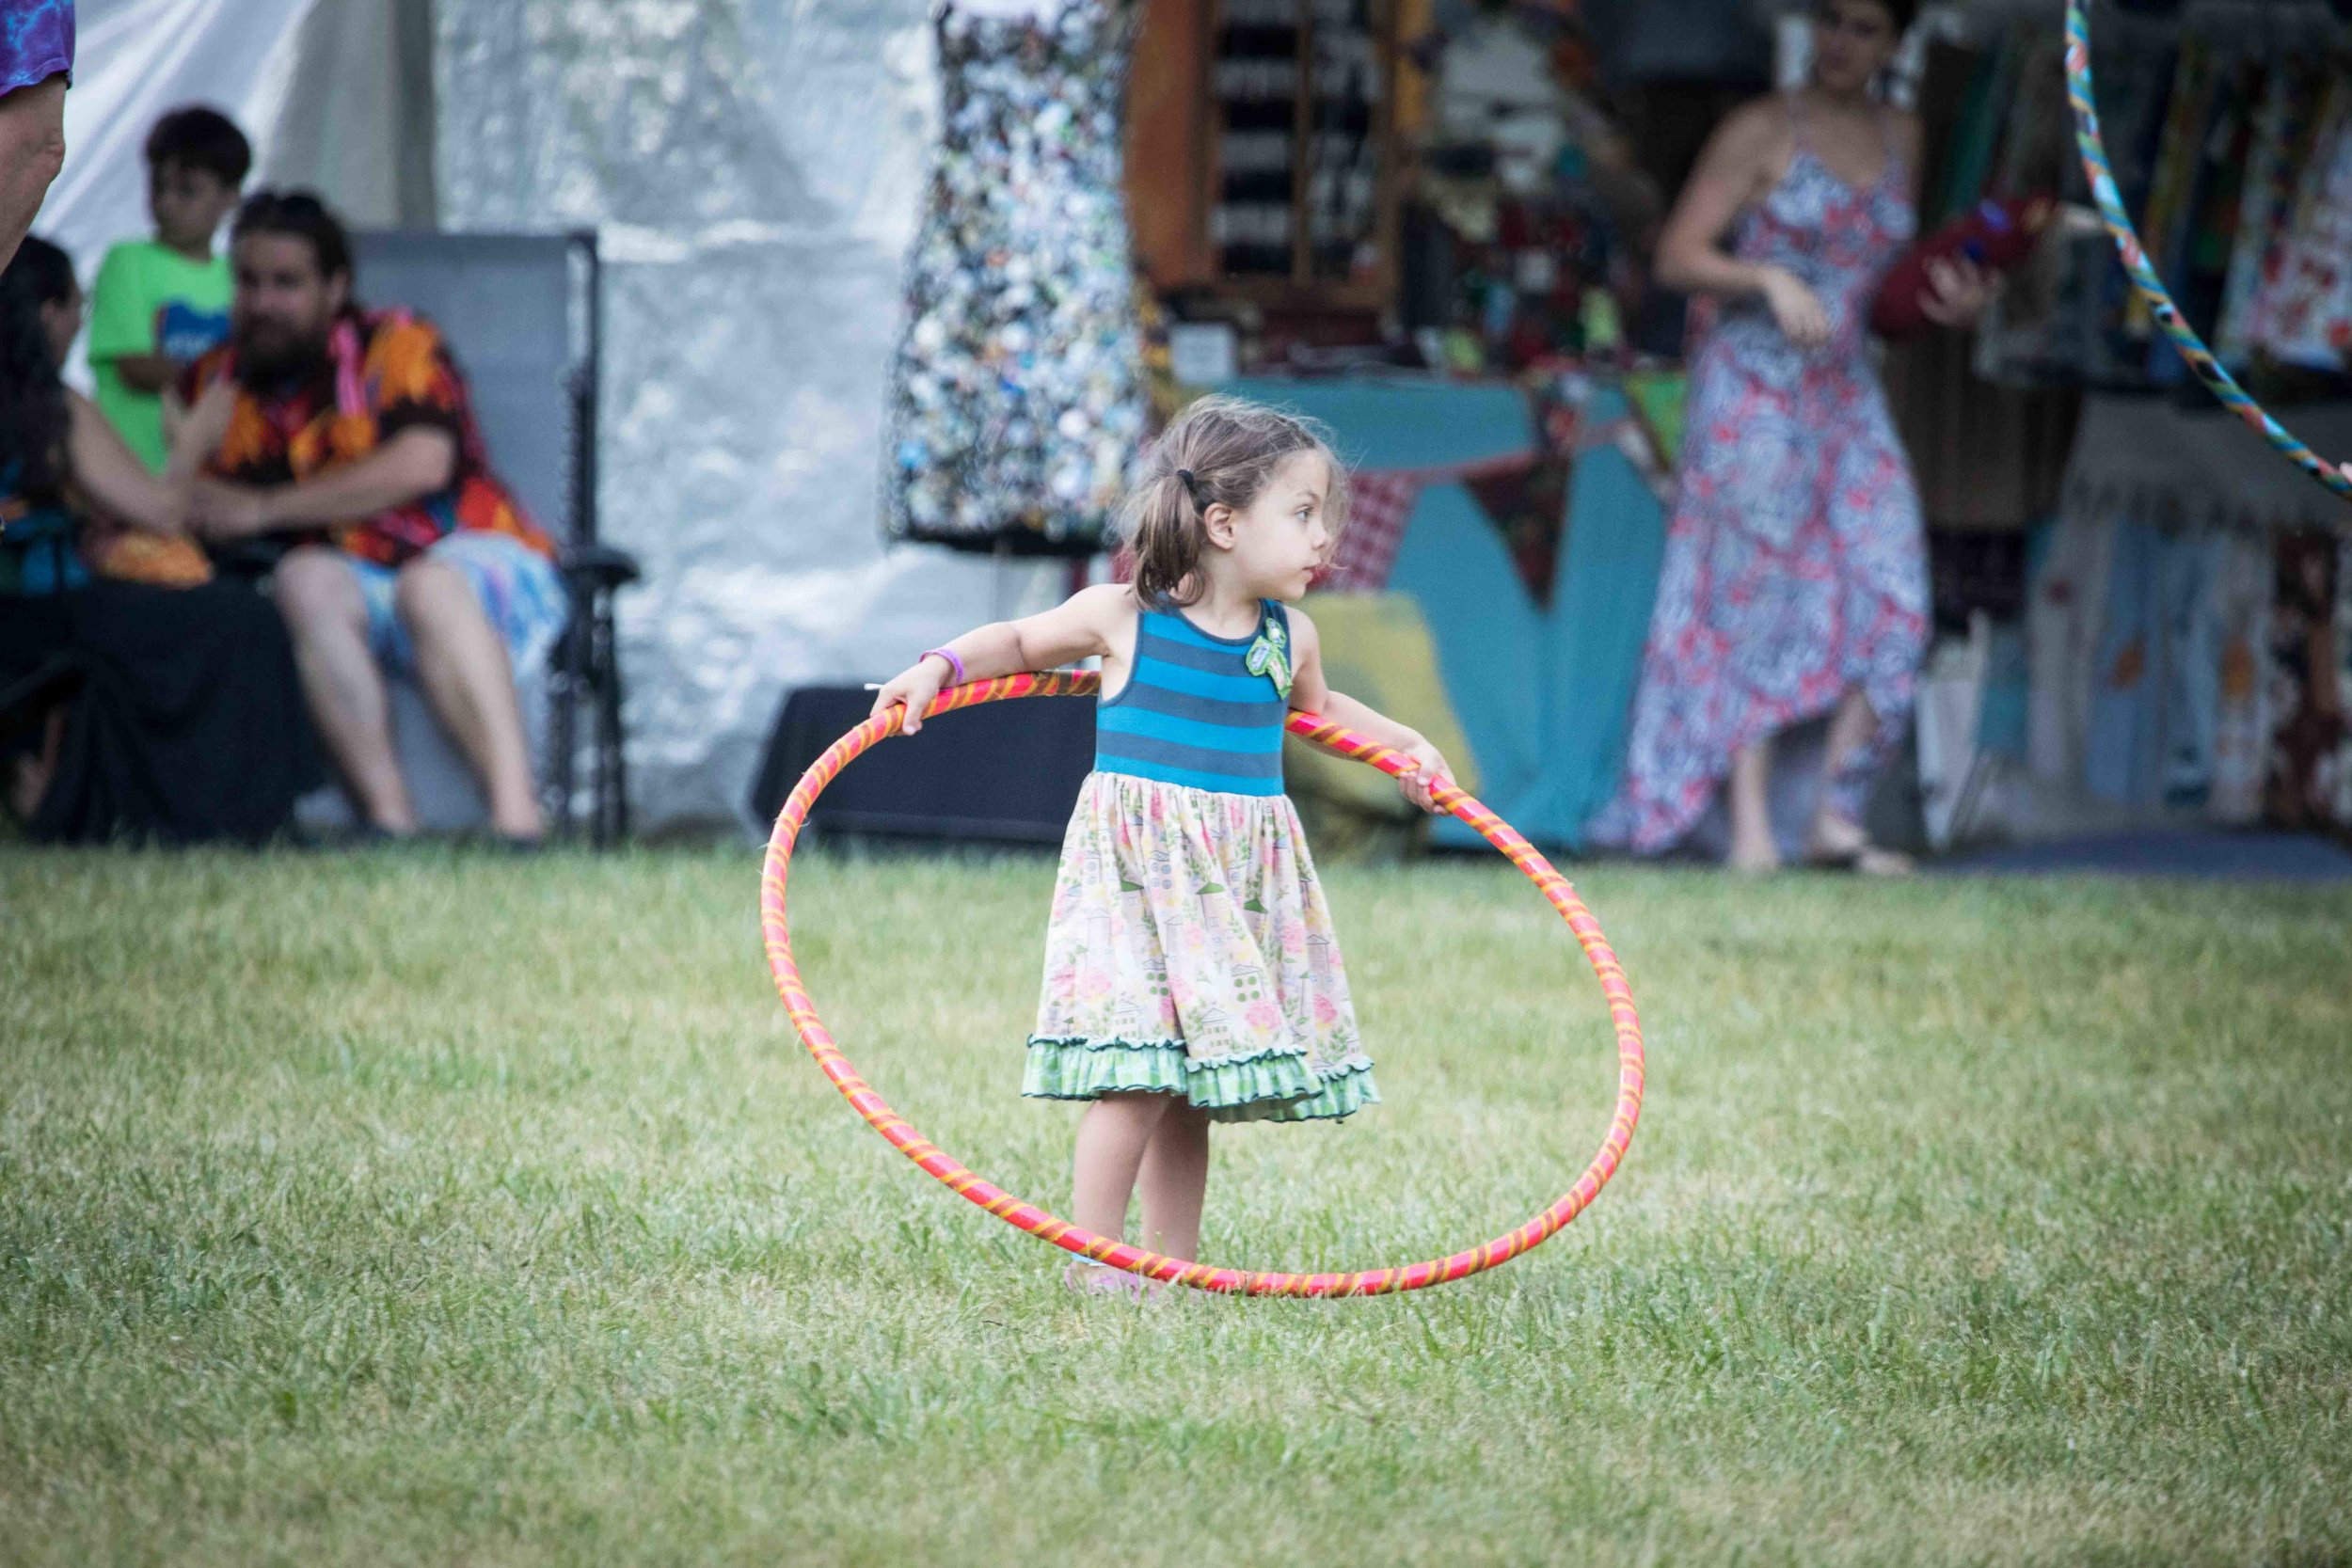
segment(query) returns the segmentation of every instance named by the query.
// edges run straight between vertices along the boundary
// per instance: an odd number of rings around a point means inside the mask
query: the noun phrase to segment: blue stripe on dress
[[[1231,704],[1262,704],[1274,690],[1268,678],[1245,673],[1224,675],[1140,661],[1129,688],[1146,685]],[[1241,668],[1236,658],[1234,666],[1237,671]]]
[[[1098,758],[1098,771],[1136,777],[1212,793],[1258,797],[1280,796],[1283,792],[1283,782],[1279,772],[1264,779],[1245,779],[1143,760],[1104,755]]]
[[[1176,691],[1159,686],[1131,683],[1105,705],[1106,708],[1133,708],[1209,724],[1233,727],[1278,726],[1288,717],[1285,705],[1274,700],[1252,704],[1224,702]]]
[[[1239,655],[1235,649],[1206,647],[1160,636],[1146,627],[1138,641],[1139,657],[1163,666],[1172,666],[1210,673],[1230,673],[1235,668]]]
[[[1144,638],[1214,651],[1229,657],[1237,657],[1258,635],[1258,629],[1240,639],[1220,639],[1204,632],[1180,613],[1154,611],[1141,622],[1140,629]]]
[[[1281,773],[1280,745],[1263,752],[1212,752],[1163,736],[1098,731],[1098,758],[1152,763],[1239,781],[1268,779],[1279,780]]]
[[[1224,756],[1244,757],[1280,752],[1282,742],[1282,729],[1260,724],[1245,726],[1202,722],[1138,708],[1112,706],[1100,709],[1097,719],[1098,735],[1162,739]]]

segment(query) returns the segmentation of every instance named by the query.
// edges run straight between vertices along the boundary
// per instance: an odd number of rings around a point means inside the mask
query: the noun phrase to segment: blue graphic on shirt
[[[59,72],[71,71],[74,56],[74,16],[72,0],[13,0],[0,16],[0,95],[35,84]]]
[[[230,328],[230,317],[224,312],[199,310],[182,301],[171,301],[158,310],[156,324],[156,354],[184,363],[198,359],[227,341]]]

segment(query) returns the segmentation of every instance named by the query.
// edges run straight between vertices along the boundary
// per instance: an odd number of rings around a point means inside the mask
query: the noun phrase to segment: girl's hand
[[[1767,270],[1762,286],[1764,299],[1781,331],[1799,350],[1811,351],[1825,345],[1832,332],[1828,313],[1813,291],[1793,274],[1775,266]]]
[[[1435,815],[1443,810],[1435,798],[1439,789],[1456,787],[1449,766],[1439,752],[1424,738],[1416,735],[1409,745],[1398,749],[1404,756],[1417,765],[1412,770],[1398,776],[1397,783],[1406,799],[1423,811]]]
[[[878,692],[868,717],[881,718],[893,706],[903,705],[907,712],[900,732],[912,736],[921,729],[923,713],[942,690],[951,671],[946,660],[928,656],[884,685]]]

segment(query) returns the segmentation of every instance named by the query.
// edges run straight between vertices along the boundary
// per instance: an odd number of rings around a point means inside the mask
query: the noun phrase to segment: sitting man
[[[180,387],[172,443],[208,452],[193,503],[196,530],[215,547],[271,536],[294,545],[275,567],[273,595],[291,632],[306,697],[316,724],[370,828],[392,836],[413,833],[418,822],[394,754],[384,669],[412,673],[483,784],[495,833],[531,843],[544,832],[513,673],[544,656],[562,630],[568,610],[549,543],[489,468],[464,380],[434,327],[401,311],[363,311],[352,298],[353,270],[345,230],[318,199],[305,193],[260,192],[242,206],[231,232],[231,340],[190,367]]]

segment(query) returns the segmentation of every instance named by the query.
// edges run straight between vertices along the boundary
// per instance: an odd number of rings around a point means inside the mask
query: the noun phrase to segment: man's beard
[[[248,326],[238,333],[234,345],[236,380],[252,391],[270,391],[323,375],[328,368],[327,340],[324,334],[313,338],[272,326],[260,333]]]

